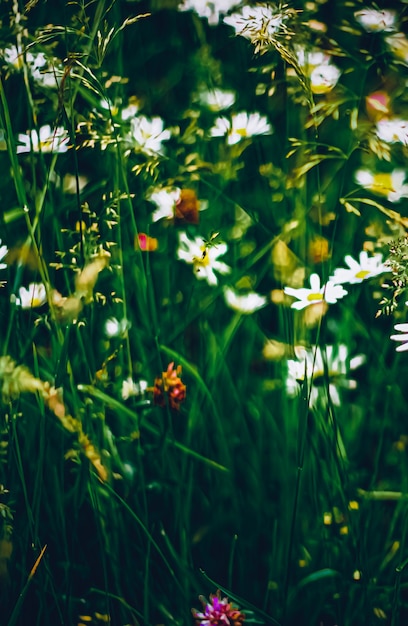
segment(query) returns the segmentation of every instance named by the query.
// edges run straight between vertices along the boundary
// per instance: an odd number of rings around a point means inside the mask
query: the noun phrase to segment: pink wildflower
[[[229,602],[227,597],[221,598],[221,594],[220,590],[217,590],[216,594],[211,594],[209,603],[203,596],[198,596],[203,606],[204,611],[200,612],[195,609],[192,609],[192,613],[198,626],[242,626],[246,616],[237,608],[235,607]]]

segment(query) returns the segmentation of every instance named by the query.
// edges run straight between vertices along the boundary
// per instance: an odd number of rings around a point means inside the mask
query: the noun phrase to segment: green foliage
[[[6,0],[0,7],[0,192],[2,197],[0,260],[0,625],[161,624],[219,624],[217,602],[225,609],[230,624],[253,623],[314,626],[401,625],[407,621],[407,465],[405,332],[401,327],[399,354],[389,339],[394,322],[404,322],[407,269],[408,42],[404,33],[408,4],[396,0],[381,7],[331,0],[229,6],[203,2],[21,2]],[[190,613],[200,595],[212,618]]]

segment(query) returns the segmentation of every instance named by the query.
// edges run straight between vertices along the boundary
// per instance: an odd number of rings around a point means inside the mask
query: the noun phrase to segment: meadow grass
[[[407,226],[408,73],[407,4],[401,0],[375,5],[333,0],[291,1],[286,5],[190,0],[66,2],[4,0],[0,7],[0,219],[0,386],[0,626],[28,626],[243,624],[310,626],[404,625],[408,618],[406,355]]]

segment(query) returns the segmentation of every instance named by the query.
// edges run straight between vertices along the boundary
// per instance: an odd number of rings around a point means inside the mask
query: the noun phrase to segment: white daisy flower
[[[217,118],[215,125],[210,131],[211,136],[222,136],[227,135],[227,143],[231,145],[235,144],[245,138],[255,136],[253,135],[271,134],[273,130],[265,115],[264,117],[258,113],[251,113],[241,112],[231,116],[231,121],[224,117]]]
[[[220,16],[228,13],[231,9],[239,4],[239,0],[186,0],[179,6],[179,10],[184,11],[192,10],[197,13],[200,17],[207,18],[210,25],[218,25],[220,18]]]
[[[386,173],[378,173],[374,174],[367,170],[360,170],[356,171],[355,176],[357,183],[373,193],[386,197],[391,202],[397,202],[404,198],[408,197],[408,185],[405,181],[406,179],[406,173],[403,169],[396,168],[392,172]]]
[[[291,305],[291,308],[301,310],[310,305],[325,301],[329,304],[336,303],[338,299],[343,298],[348,292],[340,285],[329,280],[326,284],[321,285],[320,277],[315,273],[310,276],[310,288],[300,288],[284,287],[284,293],[291,296],[299,300]]]
[[[345,256],[345,261],[349,268],[336,268],[333,275],[328,279],[336,284],[342,284],[346,283],[355,284],[363,282],[365,280],[381,274],[390,271],[390,267],[385,263],[382,262],[383,254],[377,253],[370,257],[366,251],[361,251],[359,255],[359,261],[356,260],[350,255]]]
[[[234,91],[228,90],[224,90],[216,88],[208,91],[204,91],[200,93],[199,98],[200,102],[205,106],[214,111],[219,111],[227,109],[233,105],[236,99],[236,95]]]
[[[162,142],[170,139],[171,135],[170,130],[164,128],[164,121],[159,117],[154,117],[150,119],[144,116],[139,116],[130,119],[131,129],[131,137],[138,147],[145,151],[156,153],[162,151]]]
[[[176,204],[180,199],[181,191],[179,188],[171,187],[163,187],[151,192],[147,197],[147,199],[156,205],[157,209],[153,212],[151,217],[153,222],[155,222],[161,219],[171,219],[174,217]]]
[[[397,346],[396,350],[397,352],[408,351],[408,323],[404,323],[393,326],[395,327],[393,328],[401,334],[391,335],[390,339],[396,341],[402,342],[401,345]]]
[[[21,145],[17,145],[17,153],[37,152],[50,153],[63,153],[68,150],[70,140],[67,131],[62,127],[51,128],[51,125],[44,125],[39,130],[39,134],[36,129],[28,131],[26,134],[18,134],[18,141]]]
[[[266,297],[252,291],[245,294],[240,294],[231,288],[227,286],[224,290],[224,295],[227,305],[232,309],[243,314],[250,314],[266,306],[268,301]]]
[[[358,355],[349,359],[347,346],[342,344],[337,346],[327,345],[323,352],[320,347],[312,349],[296,346],[295,351],[297,359],[289,359],[287,363],[288,369],[286,381],[286,389],[289,396],[294,397],[299,394],[301,383],[306,379],[311,386],[310,391],[310,407],[316,406],[319,401],[326,401],[328,394],[334,406],[340,406],[341,400],[338,388],[356,389],[357,385],[356,380],[348,378],[349,372],[361,366],[365,361],[365,355]]]
[[[354,16],[357,22],[368,32],[389,32],[395,30],[396,22],[396,13],[392,10],[363,9],[354,13]]]
[[[382,118],[377,123],[375,131],[379,139],[387,143],[392,143],[399,142],[407,146],[408,144],[408,121],[397,118]]]
[[[23,287],[19,287],[18,295],[15,301],[17,305],[24,309],[35,308],[40,307],[47,302],[47,296],[46,292],[45,285],[41,283],[30,283],[29,288]]]
[[[227,251],[227,244],[223,243],[218,243],[208,246],[203,239],[195,236],[194,240],[190,240],[185,232],[179,232],[179,247],[177,251],[177,258],[189,264],[193,264],[194,271],[198,279],[203,279],[207,280],[208,284],[214,286],[218,284],[218,280],[215,271],[221,274],[228,274],[232,269],[223,262],[218,260],[218,257],[223,256]]]

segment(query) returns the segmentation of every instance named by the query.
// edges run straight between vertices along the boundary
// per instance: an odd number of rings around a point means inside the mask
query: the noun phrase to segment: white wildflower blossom
[[[267,305],[268,301],[266,297],[252,291],[244,294],[237,293],[234,289],[227,287],[224,290],[224,296],[226,304],[232,309],[243,314],[251,314]]]
[[[119,320],[114,317],[110,317],[105,321],[104,328],[104,332],[107,338],[111,338],[124,336],[130,327],[130,322],[126,319]]]
[[[227,135],[227,143],[230,145],[236,144],[243,139],[257,135],[272,134],[273,129],[266,117],[258,113],[251,113],[241,112],[232,116],[230,120],[225,117],[221,117],[217,118],[215,125],[210,131],[211,136],[223,136]]]
[[[331,56],[324,51],[316,48],[308,49],[308,48],[296,46],[295,50],[298,63],[304,69],[309,73],[316,67],[329,64],[331,61]]]
[[[295,309],[301,310],[310,305],[325,301],[329,304],[335,303],[349,293],[340,285],[336,284],[329,280],[326,284],[321,285],[320,277],[315,273],[310,276],[310,288],[300,288],[284,287],[284,293],[298,299],[290,306]]]
[[[286,382],[286,389],[289,396],[294,397],[300,393],[300,386],[306,378],[310,387],[310,399],[309,404],[312,408],[322,401],[326,403],[328,395],[335,406],[340,406],[341,402],[339,388],[355,389],[357,385],[356,380],[348,378],[349,372],[361,366],[365,361],[365,355],[359,355],[349,358],[347,345],[341,344],[337,346],[327,345],[323,351],[320,347],[309,349],[299,346],[295,347],[296,359],[289,359],[287,363],[288,368]]]
[[[129,120],[137,116],[138,113],[140,108],[138,104],[134,103],[130,103],[128,106],[124,107],[121,111],[121,118],[124,122],[125,121]]]
[[[355,260],[351,255],[345,255],[345,261],[349,268],[336,268],[333,275],[328,279],[336,284],[342,284],[346,283],[355,284],[363,282],[363,281],[386,272],[390,271],[390,267],[382,261],[383,257],[382,254],[378,253],[370,257],[366,251],[361,251],[359,255],[359,261]]]
[[[64,72],[64,68],[60,62],[52,60],[50,61],[43,52],[36,53],[30,51],[24,52],[16,46],[9,46],[0,51],[0,55],[4,60],[13,70],[19,71],[24,67],[24,62],[32,79],[41,86],[47,88],[58,88],[58,79],[62,77]]]
[[[382,118],[377,123],[375,132],[379,139],[387,143],[392,143],[399,142],[407,146],[408,144],[408,121],[397,118]]]
[[[156,210],[153,212],[151,217],[153,222],[155,222],[161,219],[173,219],[175,212],[175,207],[181,196],[181,190],[176,187],[163,187],[152,191],[147,197],[147,199],[157,206]]]
[[[214,88],[214,89],[206,91],[201,92],[199,96],[200,103],[212,110],[216,112],[230,108],[234,104],[236,96],[234,91],[229,90],[225,90]]]
[[[225,15],[233,8],[239,4],[239,0],[185,0],[179,7],[179,10],[183,11],[187,11],[191,10],[198,14],[200,17],[207,18],[210,25],[218,25],[221,15]]]
[[[0,238],[0,271],[1,269],[5,269],[7,268],[7,264],[3,262],[2,262],[8,252],[8,249],[6,245],[5,244],[1,245],[2,241]]]
[[[24,309],[36,308],[40,307],[47,302],[47,296],[45,286],[43,283],[30,283],[29,287],[20,287],[15,301],[17,305]]]
[[[408,351],[408,323],[403,323],[401,324],[396,324],[394,327],[395,330],[399,332],[399,334],[391,335],[390,339],[394,341],[398,341],[402,343],[396,347],[396,352]]]
[[[147,389],[148,385],[147,381],[143,380],[139,380],[138,382],[133,381],[131,377],[126,378],[128,379],[123,380],[122,384],[121,395],[123,400],[127,400],[131,397],[143,396]]]
[[[385,37],[385,41],[388,46],[395,57],[398,61],[405,65],[408,65],[408,40],[405,35],[405,34],[401,32],[397,32],[392,34]]]
[[[170,130],[164,128],[164,122],[162,118],[158,117],[154,117],[150,119],[144,116],[130,118],[130,137],[141,150],[153,153],[157,153],[163,150],[162,142],[170,139],[171,135]]]
[[[397,202],[404,198],[408,197],[408,185],[406,182],[406,174],[405,170],[397,168],[390,172],[378,173],[373,173],[367,170],[357,170],[355,174],[355,178],[358,184],[367,189],[373,193],[386,197],[391,202]]]
[[[319,95],[326,93],[332,90],[337,83],[341,75],[341,71],[338,67],[331,63],[319,65],[313,69],[310,75],[310,84],[311,90],[314,94]]]
[[[31,130],[24,134],[19,134],[18,137],[17,153],[37,152],[50,153],[63,153],[68,150],[70,141],[67,130],[62,127],[53,128],[49,125],[44,125],[38,130]]]
[[[337,83],[341,75],[341,71],[337,66],[332,63],[332,56],[323,51],[315,48],[309,49],[297,46],[296,49],[296,55],[299,65],[304,71],[305,75],[309,77],[311,90],[314,94],[319,95],[329,92]]]
[[[224,255],[227,251],[227,244],[223,243],[218,243],[208,246],[202,238],[196,236],[192,241],[185,232],[179,232],[179,247],[177,251],[177,258],[189,264],[193,264],[194,272],[198,279],[205,279],[209,285],[214,286],[218,284],[218,279],[215,272],[222,274],[228,274],[232,269],[223,262],[219,260],[219,257]]]
[[[391,10],[362,9],[353,13],[357,22],[368,32],[387,32],[394,31],[396,26],[396,15],[395,11]]]
[[[264,52],[279,34],[285,34],[289,33],[286,21],[294,15],[294,11],[287,8],[287,4],[280,8],[272,4],[259,4],[254,6],[244,5],[239,13],[234,13],[224,18],[223,21],[235,29],[235,34],[249,39],[255,46],[255,52]]]

